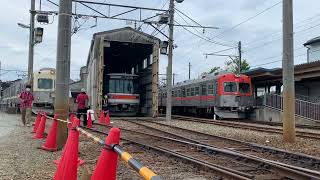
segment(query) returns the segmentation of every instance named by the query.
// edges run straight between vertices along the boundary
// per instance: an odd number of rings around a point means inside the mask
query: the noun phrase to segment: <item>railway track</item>
[[[215,145],[208,143],[210,141],[207,136],[204,140],[204,135],[195,140],[195,137],[187,136],[186,132],[182,132],[172,133],[161,128],[157,127],[152,127],[151,122],[145,122],[150,125],[129,121],[134,125],[128,129],[125,127],[120,127],[122,131],[122,139],[130,142],[174,157],[195,164],[204,168],[213,170],[219,173],[224,177],[234,179],[265,179],[269,178],[276,179],[286,178],[299,179],[320,179],[320,174],[314,170],[309,170],[305,168],[297,166],[282,163],[258,157],[254,155],[249,155],[239,151],[240,145],[236,146],[235,142],[232,143],[233,148],[223,148],[223,142],[217,140]],[[104,133],[100,131],[95,129],[95,132]]]
[[[202,123],[208,124],[212,124],[216,125],[229,127],[236,128],[245,129],[249,130],[260,131],[270,133],[282,134],[282,129],[273,127],[258,126],[250,124],[247,124],[236,122],[225,121],[211,120],[200,118],[189,117],[181,116],[173,115],[175,116],[172,116],[174,120],[186,121]],[[320,140],[320,133],[309,132],[305,131],[297,130],[296,132],[296,136],[298,137],[307,138],[316,139]]]

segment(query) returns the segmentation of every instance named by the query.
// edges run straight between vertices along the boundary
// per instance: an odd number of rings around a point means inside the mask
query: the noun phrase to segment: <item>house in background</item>
[[[310,40],[305,43],[304,44],[304,45],[307,49],[307,62],[311,62],[318,61],[320,60],[320,36],[316,37]]]

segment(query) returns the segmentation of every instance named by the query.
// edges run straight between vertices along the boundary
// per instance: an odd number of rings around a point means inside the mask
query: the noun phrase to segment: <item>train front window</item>
[[[244,94],[249,93],[250,93],[250,84],[248,83],[239,83],[239,89],[240,93]]]
[[[224,82],[224,92],[237,92],[237,86],[236,82]]]
[[[121,93],[132,94],[134,93],[134,89],[133,80],[126,80],[112,79],[110,80],[109,81],[109,93]]]
[[[38,80],[38,89],[52,89],[53,87],[53,81],[52,79],[40,78]]]

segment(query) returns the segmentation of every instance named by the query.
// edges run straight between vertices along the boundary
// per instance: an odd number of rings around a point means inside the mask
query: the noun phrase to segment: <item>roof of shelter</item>
[[[316,43],[320,42],[320,36],[319,36],[317,37],[316,37],[307,41],[307,42],[303,44],[305,46]]]

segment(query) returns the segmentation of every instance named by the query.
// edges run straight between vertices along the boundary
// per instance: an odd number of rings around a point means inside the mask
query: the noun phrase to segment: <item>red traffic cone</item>
[[[58,116],[59,115],[55,114],[50,130],[47,138],[45,143],[44,144],[41,148],[44,150],[51,151],[57,151],[57,147],[56,138],[58,122],[57,121]]]
[[[38,112],[35,122],[34,128],[33,129],[33,133],[35,133],[40,123],[42,115],[41,112]]]
[[[104,125],[110,125],[110,119],[109,112],[107,112],[104,123],[106,124]]]
[[[73,121],[72,128],[69,132],[68,138],[66,143],[65,148],[61,157],[61,160],[57,168],[55,175],[53,179],[56,180],[76,180],[77,178],[77,174],[78,154],[79,136],[79,132],[74,127],[78,126],[79,120],[77,119]]]
[[[105,148],[103,148],[103,149],[98,160],[96,167],[91,178],[91,180],[116,180],[116,173],[118,156],[117,153],[109,149]],[[105,142],[108,145],[115,144],[119,144],[120,140],[120,129],[118,128],[111,128]]]
[[[45,137],[44,133],[46,124],[46,114],[45,112],[41,118],[41,121],[37,129],[35,134],[34,134],[33,138],[38,139],[44,139]]]
[[[104,112],[102,111],[100,112],[99,123],[104,124],[104,119],[105,121],[104,116]]]
[[[75,127],[78,126],[80,126],[80,120],[74,116],[71,120],[72,123],[71,126],[75,125]],[[77,160],[77,165],[80,166],[86,163],[85,162],[85,161],[80,159]],[[59,165],[62,159],[62,156],[60,159],[52,161],[54,162],[54,164]],[[67,146],[65,144],[65,147],[62,152],[62,154],[64,154]],[[70,134],[72,130],[73,132],[73,128],[70,128],[69,131]]]
[[[72,113],[71,112],[70,117],[69,119],[71,123],[68,123],[67,125],[69,130],[70,128],[71,130],[72,124],[72,122],[75,116],[75,115],[76,114]]]
[[[87,128],[92,128],[92,121],[91,114],[89,111],[88,115],[88,119],[87,122],[88,120],[87,124]]]

